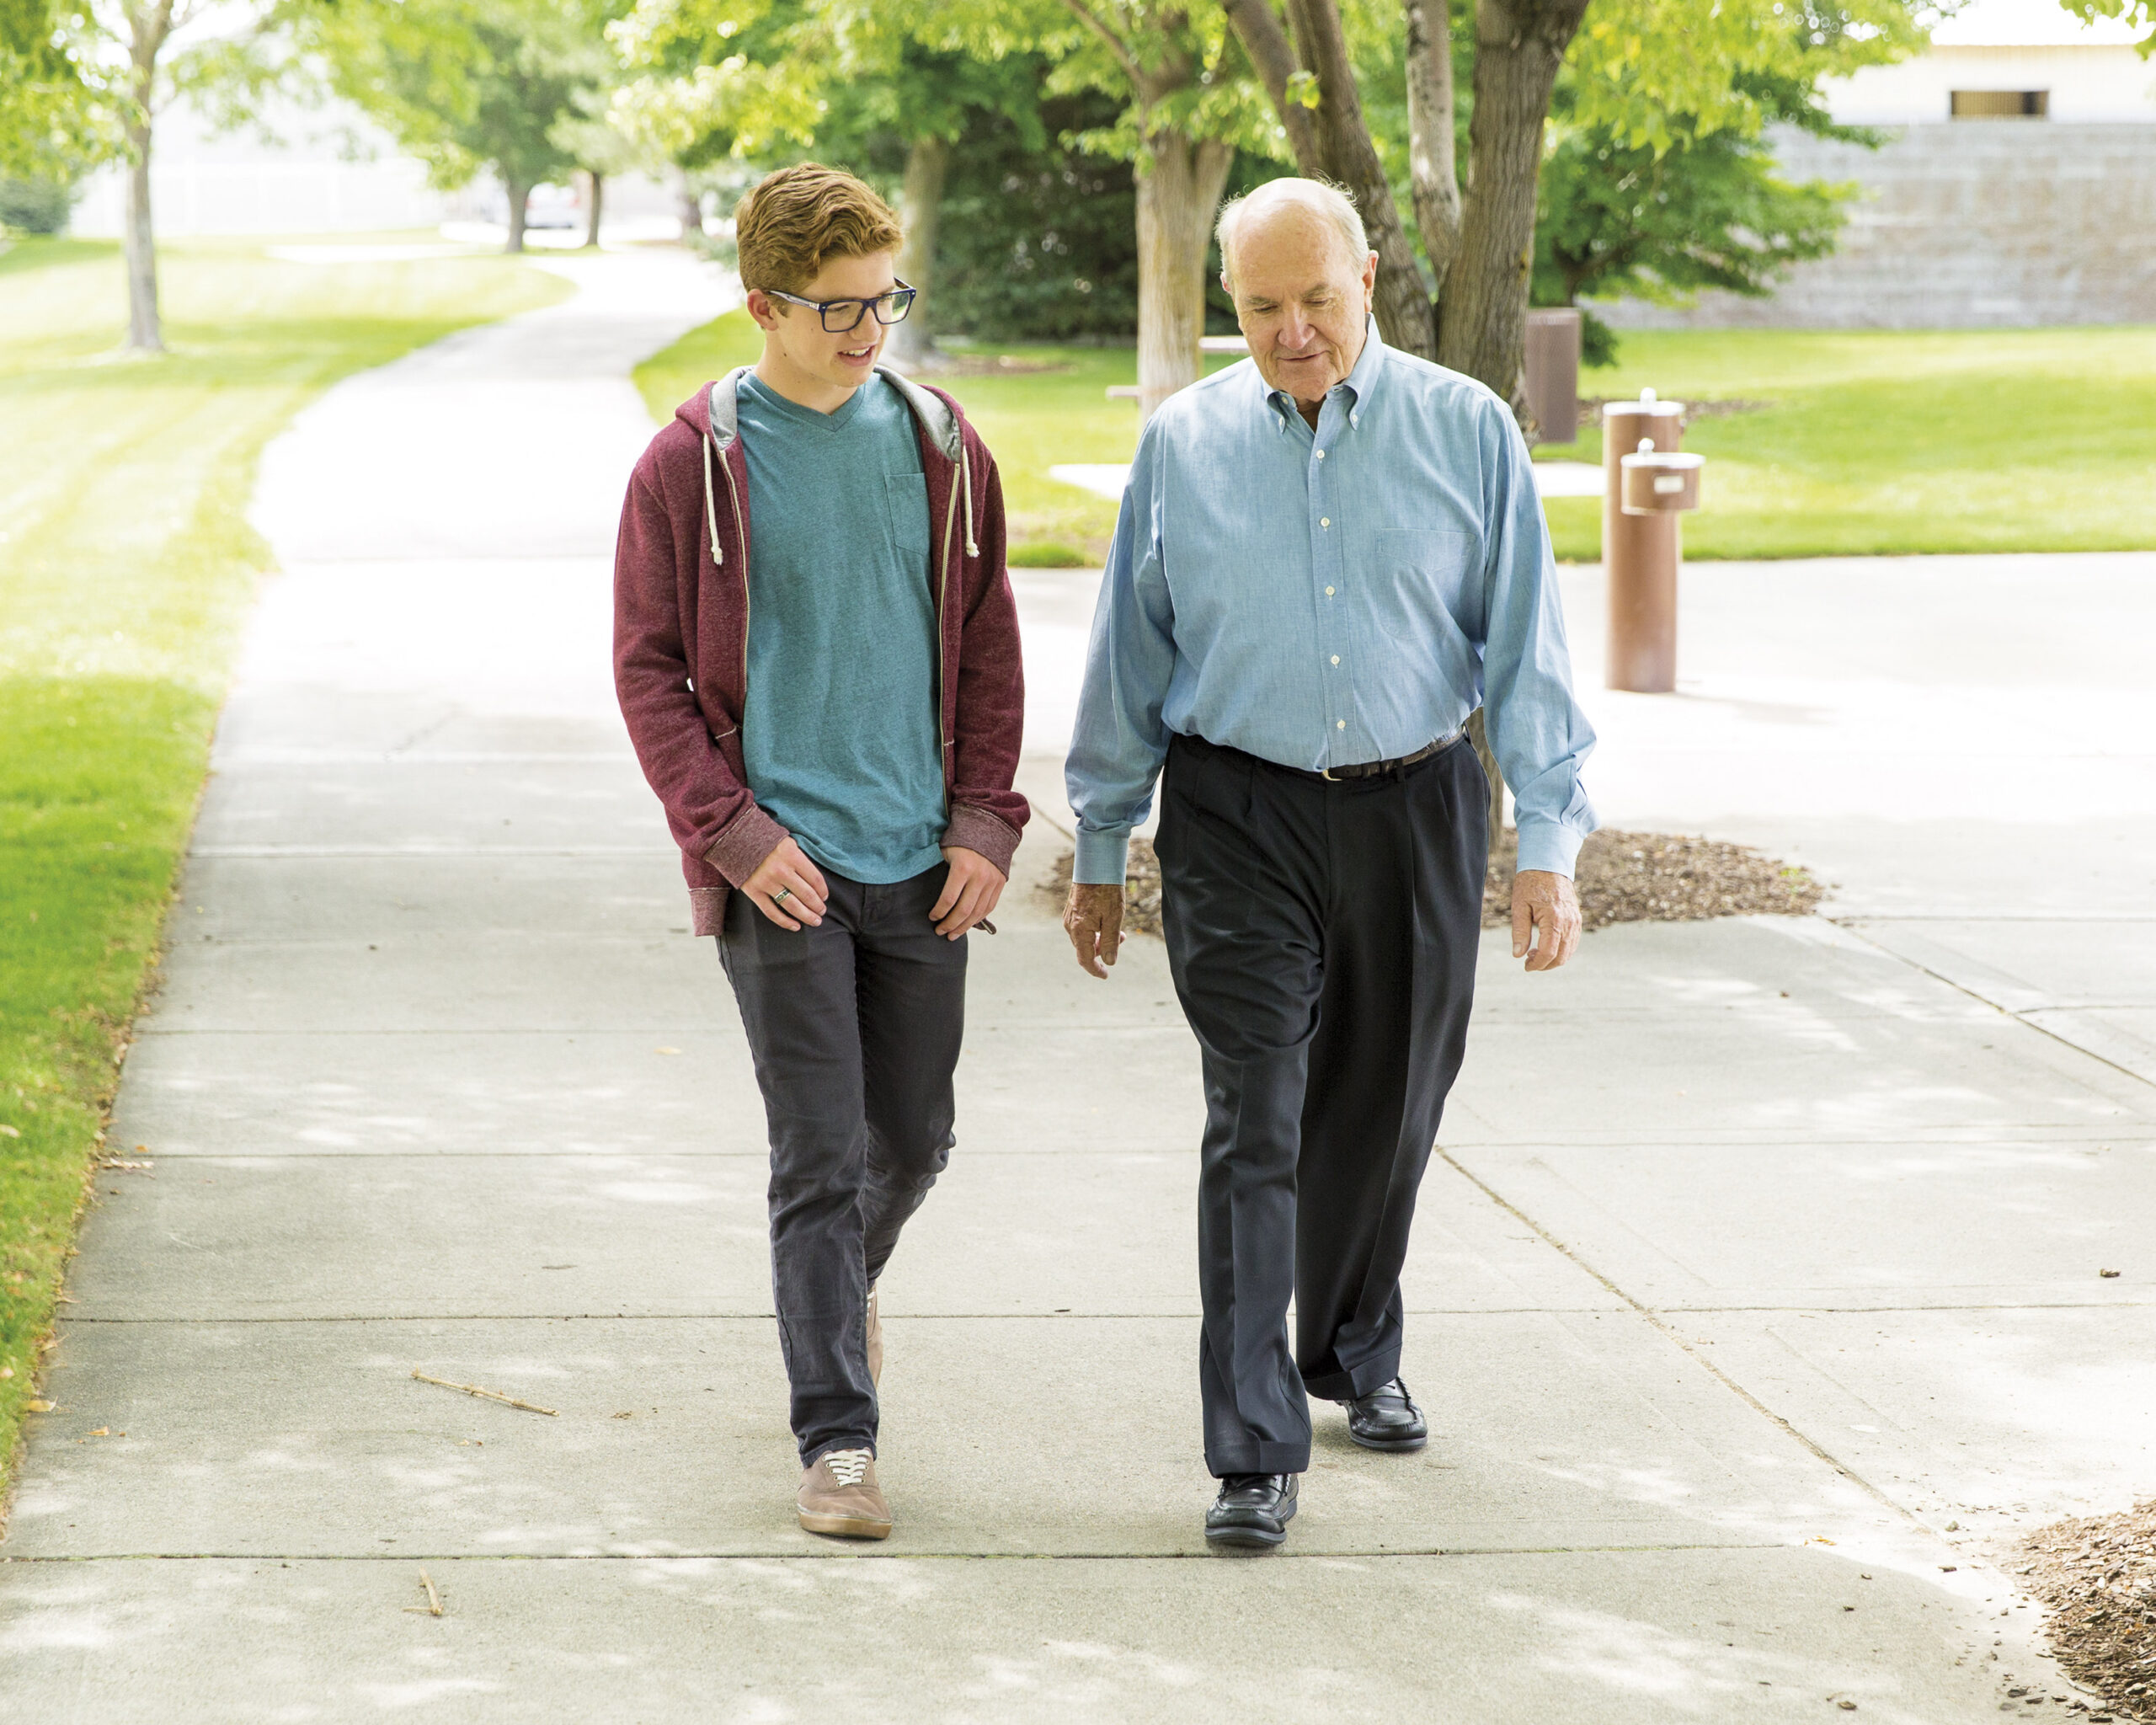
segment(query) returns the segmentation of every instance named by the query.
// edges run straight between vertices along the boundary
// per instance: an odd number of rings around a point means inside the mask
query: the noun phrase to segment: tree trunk
[[[156,61],[171,28],[172,0],[157,0],[128,8],[131,66],[128,80],[131,109],[124,126],[130,156],[126,197],[124,250],[129,291],[129,350],[147,352],[163,352],[151,192],[151,163],[153,139],[152,109]]]
[[[1416,220],[1435,280],[1442,321],[1445,280],[1459,250],[1461,218],[1455,145],[1455,98],[1448,0],[1406,0],[1406,86],[1409,120],[1411,193]]]
[[[1205,268],[1213,221],[1233,159],[1232,146],[1214,139],[1193,139],[1177,131],[1148,131],[1136,179],[1139,283],[1138,365],[1141,424],[1167,397],[1203,374],[1199,341],[1204,325]]]
[[[1299,170],[1305,177],[1318,177],[1325,172],[1310,110],[1289,97],[1288,82],[1301,70],[1291,44],[1269,0],[1223,0],[1223,8],[1264,86],[1284,130]]]
[[[127,180],[124,248],[129,295],[129,349],[142,352],[163,351],[155,252],[150,182],[151,127],[146,123],[126,127],[131,157]]]
[[[520,254],[524,249],[528,200],[531,189],[531,183],[504,176],[504,185],[508,203],[508,237],[505,250],[510,254]]]
[[[1225,10],[1266,87],[1305,176],[1329,178],[1348,190],[1363,216],[1367,237],[1379,259],[1374,309],[1385,342],[1427,359],[1436,354],[1429,294],[1365,123],[1335,0],[1288,0],[1302,64],[1316,79],[1321,100],[1313,110],[1289,96],[1288,81],[1299,71],[1295,55],[1267,0],[1225,0]]]
[[[1321,99],[1313,120],[1323,173],[1349,192],[1361,214],[1371,249],[1379,254],[1373,309],[1387,344],[1424,358],[1434,358],[1436,345],[1430,294],[1401,222],[1397,206],[1365,122],[1336,0],[1287,0],[1302,59],[1316,77]]]
[[[677,187],[678,210],[683,243],[688,243],[704,237],[702,194],[693,188],[684,174]]]
[[[1470,176],[1460,227],[1459,253],[1449,273],[1438,355],[1440,363],[1478,378],[1511,403],[1524,425],[1532,425],[1523,389],[1524,332],[1532,263],[1538,177],[1548,104],[1564,53],[1584,13],[1588,0],[1478,0]]]
[[[920,291],[910,317],[894,328],[887,350],[889,356],[903,369],[920,366],[934,350],[933,333],[925,312],[931,307],[940,212],[951,149],[948,140],[934,135],[914,140],[909,152],[902,189],[901,215],[905,237],[896,265],[897,275]]]
[[[598,248],[600,242],[605,178],[597,169],[587,170],[590,199],[585,243],[586,248]]]

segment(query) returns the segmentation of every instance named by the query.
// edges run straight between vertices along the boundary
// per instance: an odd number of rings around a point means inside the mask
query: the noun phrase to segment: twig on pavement
[[[414,1369],[410,1375],[415,1380],[459,1391],[474,1397],[494,1400],[513,1407],[552,1417],[558,1417],[557,1410],[538,1406],[490,1389],[455,1382],[431,1376]]]
[[[439,1618],[444,1615],[444,1607],[440,1595],[428,1573],[422,1569],[419,1573],[419,1582],[426,1594],[429,1602],[426,1605],[403,1607],[406,1613],[424,1614]]]

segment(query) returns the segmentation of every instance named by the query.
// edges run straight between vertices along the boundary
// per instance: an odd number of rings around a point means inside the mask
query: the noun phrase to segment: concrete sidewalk
[[[888,1274],[885,1475],[899,1530],[869,1552],[800,1534],[767,1284],[761,1106],[711,948],[688,939],[678,868],[621,730],[607,676],[608,558],[622,476],[650,430],[622,372],[717,306],[704,278],[666,259],[601,259],[573,303],[465,336],[330,393],[268,463],[261,512],[287,572],[267,590],[222,731],[162,993],[130,1056],[114,1135],[156,1165],[103,1181],[0,1560],[0,1696],[40,1721],[699,1719],[1704,1721],[1837,1713],[1943,1723],[1996,1715],[2009,1672],[2058,1695],[1994,1543],[2015,1524],[2123,1501],[2150,1482],[2156,1086],[2037,1022],[2052,1005],[1999,1007],[1860,930],[1813,918],[1611,930],[1561,977],[1525,979],[1492,943],[1468,1068],[1421,1203],[1406,1367],[1438,1432],[1422,1455],[1368,1455],[1327,1409],[1289,1555],[1249,1562],[1205,1558],[1194,1373],[1196,1064],[1155,942],[1136,942],[1107,985],[1080,975],[1033,882],[1060,842],[1037,824],[996,937],[976,939],[958,1154]],[[1033,793],[1061,819],[1052,769],[1089,582],[1027,574]],[[413,1381],[414,1369],[558,1409],[537,1416]],[[2156,967],[2083,948],[2096,995]],[[1643,743],[1603,715],[1617,784]],[[1851,822],[1824,814],[1797,836],[1826,846]],[[448,1610],[416,1616],[424,1568]]]

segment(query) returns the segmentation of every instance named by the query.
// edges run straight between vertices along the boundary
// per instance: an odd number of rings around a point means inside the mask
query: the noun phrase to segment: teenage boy
[[[903,233],[888,206],[851,175],[805,163],[767,176],[736,209],[737,247],[748,312],[764,333],[761,360],[696,391],[653,441],[632,475],[616,550],[615,661],[618,696],[637,753],[682,851],[697,935],[716,935],[766,1105],[774,1300],[801,1465],[798,1524],[813,1533],[883,1539],[893,1524],[875,1470],[882,1348],[875,1286],[901,1230],[944,1167],[953,1141],[953,1072],[961,1043],[968,930],[988,927],[1029,809],[1012,788],[1024,710],[1020,651],[995,463],[951,398],[877,365],[889,328],[908,314],[915,294],[893,271]]]

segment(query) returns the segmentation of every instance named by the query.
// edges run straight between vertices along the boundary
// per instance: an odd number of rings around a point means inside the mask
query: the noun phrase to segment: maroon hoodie
[[[746,782],[739,731],[746,689],[750,605],[748,478],[734,393],[745,367],[696,392],[653,440],[631,477],[616,544],[614,662],[618,697],[636,753],[682,851],[696,935],[719,933],[730,889],[742,884],[788,834],[757,805]],[[1005,528],[999,477],[992,457],[949,396],[878,366],[915,414],[932,529],[942,526],[925,578],[933,588],[939,634],[939,729],[948,815],[942,843],[977,851],[1006,874],[1029,805],[1011,787],[1021,747],[1024,699],[1016,605],[1005,567]]]

